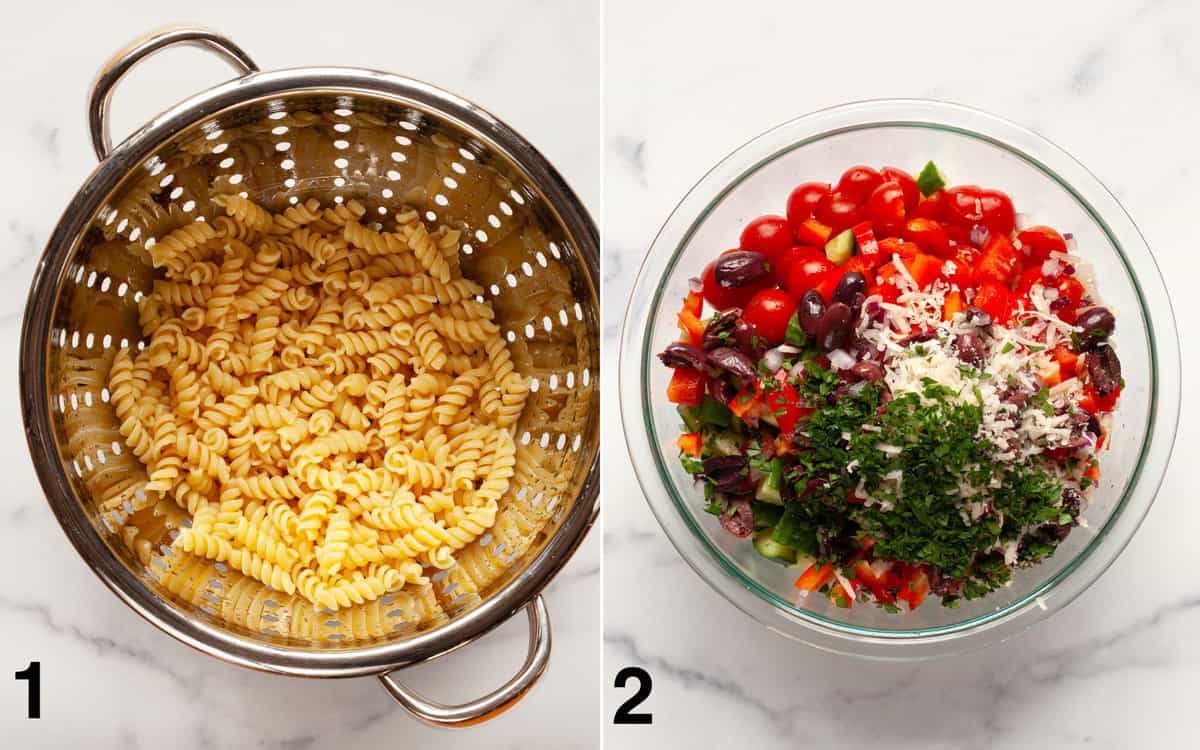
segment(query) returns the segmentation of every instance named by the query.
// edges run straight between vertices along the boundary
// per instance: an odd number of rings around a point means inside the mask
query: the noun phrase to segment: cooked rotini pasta
[[[150,247],[150,259],[161,275],[138,303],[147,345],[125,347],[112,356],[107,382],[124,444],[145,469],[142,507],[176,506],[191,519],[180,526],[171,547],[186,559],[218,562],[287,595],[293,593],[329,610],[367,603],[409,584],[430,589],[429,573],[453,568],[456,556],[497,523],[500,498],[508,491],[516,459],[515,425],[530,393],[478,284],[461,276],[458,263],[459,232],[446,227],[429,230],[413,210],[399,213],[390,229],[361,223],[367,211],[356,200],[324,208],[313,198],[274,215],[247,198],[223,194],[213,199],[218,216],[174,229]],[[179,562],[175,575],[192,576],[194,568]],[[168,585],[187,593],[189,581],[173,579]],[[122,484],[120,498],[135,492]]]

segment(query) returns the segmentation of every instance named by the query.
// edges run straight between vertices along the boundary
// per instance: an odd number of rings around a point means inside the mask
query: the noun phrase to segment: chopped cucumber
[[[754,522],[755,530],[769,529],[773,528],[778,522],[783,512],[783,508],[779,505],[752,500],[751,506]]]
[[[782,505],[782,500],[780,489],[783,473],[783,463],[777,458],[770,461],[769,470],[760,481],[756,493],[756,499],[760,501]]]
[[[796,558],[795,550],[775,542],[770,530],[762,530],[754,536],[754,545],[759,554],[766,558],[792,564]]]
[[[729,433],[723,432],[715,435],[713,439],[713,450],[718,455],[735,455],[741,453],[741,447],[740,443],[736,437]]]
[[[846,229],[829,240],[825,247],[825,253],[827,258],[832,262],[838,265],[844,264],[852,255],[855,245],[853,231],[850,229]]]
[[[803,349],[807,342],[807,337],[800,324],[798,311],[791,316],[786,329],[785,338],[786,343]]]
[[[729,409],[711,396],[706,396],[703,402],[696,410],[696,418],[701,422],[721,427],[728,427],[730,423],[732,415]]]
[[[946,186],[947,182],[945,177],[934,162],[928,161],[916,179],[917,185],[922,195],[927,196],[931,195]]]
[[[686,432],[700,432],[699,411],[699,407],[692,407],[680,406],[678,411],[684,423]]]
[[[811,555],[816,554],[818,548],[816,531],[816,527],[809,519],[804,517],[801,503],[791,503],[786,506],[783,515],[773,531],[772,538],[775,542]]]

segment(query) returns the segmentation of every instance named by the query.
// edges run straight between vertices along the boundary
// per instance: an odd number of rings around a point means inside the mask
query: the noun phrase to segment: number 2
[[[40,719],[40,661],[32,661],[26,669],[15,672],[15,680],[28,680],[28,719]]]
[[[615,688],[623,688],[630,678],[636,679],[638,683],[638,690],[617,709],[613,720],[614,724],[634,724],[647,725],[653,723],[653,713],[634,713],[633,709],[637,708],[651,693],[652,681],[650,674],[644,668],[631,666],[621,669],[617,674],[614,684]]]

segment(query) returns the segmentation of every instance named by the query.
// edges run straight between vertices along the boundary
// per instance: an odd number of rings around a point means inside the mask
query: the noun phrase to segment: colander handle
[[[551,647],[548,610],[542,597],[538,595],[525,607],[529,624],[528,655],[520,671],[497,690],[477,700],[459,705],[447,705],[430,700],[396,681],[391,671],[380,675],[380,679],[391,695],[411,714],[425,723],[440,727],[464,727],[484,722],[509,709],[527,694],[546,669]]]
[[[211,30],[188,26],[170,26],[152,32],[136,40],[115,54],[101,69],[92,87],[88,108],[88,119],[94,150],[102,162],[113,149],[108,112],[113,89],[120,79],[141,60],[172,45],[186,45],[199,47],[215,53],[244,75],[256,72],[260,69],[246,52],[231,40]]]

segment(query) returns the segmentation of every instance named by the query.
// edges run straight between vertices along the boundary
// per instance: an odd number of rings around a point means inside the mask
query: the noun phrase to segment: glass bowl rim
[[[1113,563],[1131,539],[1153,503],[1173,447],[1179,414],[1179,357],[1174,315],[1161,273],[1143,236],[1114,195],[1074,157],[1046,138],[1003,118],[963,105],[925,99],[874,99],[838,105],[794,118],[757,135],[724,157],[685,194],[661,227],[641,265],[625,316],[620,349],[619,378],[623,427],[635,472],[653,513],[678,552],[700,576],[730,602],[778,632],[828,650],[878,658],[923,658],[985,645],[964,643],[965,637],[990,630],[1005,638],[1058,610],[1082,593]],[[909,630],[883,630],[839,622],[795,606],[739,570],[705,535],[688,509],[657,448],[648,377],[654,320],[650,313],[659,307],[664,289],[660,282],[671,274],[695,232],[722,200],[762,167],[795,150],[839,134],[888,127],[925,128],[975,139],[1006,152],[1060,185],[1103,232],[1129,276],[1143,317],[1150,361],[1149,412],[1137,462],[1116,505],[1098,533],[1073,558],[1030,593],[1004,607],[948,625]],[[757,601],[811,631],[800,635],[779,630],[753,611]],[[688,555],[680,520],[707,556]],[[1075,583],[1050,609],[1043,602],[1048,592],[1062,590],[1069,580]],[[659,507],[650,497],[657,489],[669,495],[676,508]],[[1102,546],[1108,548],[1106,559],[1095,555]],[[1109,203],[1101,213],[1092,203]],[[1140,264],[1142,277],[1134,268],[1131,256]],[[1059,172],[1073,172],[1074,183]],[[1111,534],[1120,522],[1122,534]],[[722,583],[738,584],[731,591]]]

